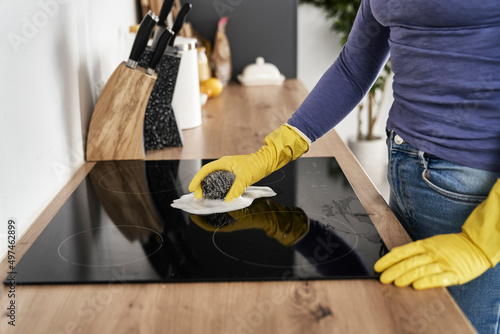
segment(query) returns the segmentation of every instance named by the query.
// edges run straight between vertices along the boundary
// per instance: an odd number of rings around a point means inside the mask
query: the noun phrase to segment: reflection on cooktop
[[[170,206],[173,200],[188,192],[189,182],[206,160],[128,161],[99,162],[62,207],[17,265],[16,284],[31,284],[177,282],[374,278],[373,265],[386,250],[376,230],[334,158],[300,158],[260,181],[256,185],[269,186],[279,195],[272,198],[258,199],[248,208],[221,214],[207,215],[191,215]]]

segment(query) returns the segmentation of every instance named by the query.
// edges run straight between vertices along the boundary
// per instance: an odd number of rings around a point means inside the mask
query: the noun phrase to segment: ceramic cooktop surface
[[[270,186],[278,195],[274,197],[255,200],[250,207],[232,212],[202,216],[189,214],[171,207],[173,200],[188,192],[188,184],[199,168],[210,160],[127,161],[99,162],[61,208],[16,266],[16,284],[185,282],[336,279],[377,277],[372,266],[387,250],[367,214],[334,158],[300,158],[260,181],[255,185]]]

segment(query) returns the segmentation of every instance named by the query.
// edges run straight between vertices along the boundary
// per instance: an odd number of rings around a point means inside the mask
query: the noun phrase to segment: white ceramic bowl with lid
[[[264,58],[258,57],[255,63],[248,65],[243,69],[242,74],[238,75],[237,78],[240,83],[247,86],[268,85],[281,85],[285,79],[284,75],[281,74],[277,67],[273,64],[265,62]]]

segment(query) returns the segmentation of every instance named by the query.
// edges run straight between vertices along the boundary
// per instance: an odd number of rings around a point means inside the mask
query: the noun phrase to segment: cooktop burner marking
[[[62,249],[64,245],[68,242],[72,242],[72,239],[80,237],[87,233],[92,233],[93,231],[102,230],[109,235],[112,239],[115,234],[118,240],[123,240],[123,236],[116,226],[110,226],[97,227],[79,232],[69,237],[62,241],[58,248],[58,254],[61,259],[65,261],[74,265],[85,267],[109,267],[122,266],[143,260],[143,259],[151,256],[157,252],[162,248],[163,244],[163,239],[162,235],[158,232],[152,229],[144,227],[139,226],[127,225],[120,225],[120,227],[130,229],[138,229],[142,230],[138,233],[144,234],[145,232],[151,235],[153,233],[159,238],[158,247],[154,250],[148,254],[141,254],[144,256],[137,257],[133,259],[129,259],[125,261],[117,263],[101,264],[95,264],[81,263],[77,261],[73,261],[62,254],[63,253]],[[122,250],[124,248],[119,248]]]
[[[358,244],[359,238],[355,230],[350,226],[345,223],[334,218],[315,214],[305,213],[310,217],[315,216],[315,219],[319,221],[322,220],[334,220],[336,224],[340,224],[348,230],[346,231],[340,230],[328,224],[328,227],[332,229],[333,231],[341,233],[345,235],[352,235],[355,240],[349,251],[333,259],[326,261],[319,261],[315,260],[317,265],[319,264],[322,265],[335,262],[343,258],[351,253],[356,250]],[[250,260],[244,259],[230,254],[229,252],[225,251],[221,245],[217,243],[216,238],[217,232],[222,228],[233,223],[234,221],[223,224],[217,228],[212,235],[212,241],[215,248],[220,252],[226,256],[236,261],[257,266],[273,268],[290,268],[289,264],[284,266],[284,265],[261,263]],[[299,268],[299,269],[312,266],[310,262],[298,265],[293,265],[292,268]],[[222,233],[227,233],[225,232],[219,232],[219,236]],[[260,255],[259,258],[263,258]],[[303,262],[308,262],[306,261],[300,261]]]
[[[285,178],[285,171],[284,171],[281,169],[279,169],[268,176],[259,183],[259,185],[270,185],[276,183],[277,183]]]

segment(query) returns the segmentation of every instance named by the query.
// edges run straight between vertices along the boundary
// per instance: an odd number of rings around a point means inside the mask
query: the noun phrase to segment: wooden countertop
[[[0,333],[229,333],[474,333],[472,327],[444,288],[421,291],[384,285],[375,280],[304,281],[221,283],[129,284],[15,286],[16,327],[8,326],[9,318],[3,316],[0,322]],[[220,97],[210,100],[203,108],[203,124],[199,127],[183,131],[185,143],[183,148],[171,148],[147,152],[147,160],[217,158],[223,155],[249,153],[259,148],[265,136],[286,121],[307,95],[304,86],[298,80],[287,80],[282,87],[244,87],[234,84],[228,86]],[[389,248],[409,242],[409,238],[369,179],[335,131],[331,131],[312,146],[306,156],[335,156],[386,244]],[[17,243],[15,252],[17,262],[95,164],[85,163]],[[0,305],[5,315],[12,299],[8,297],[9,287],[2,286]],[[0,273],[8,273],[8,264],[6,258],[0,265]]]

